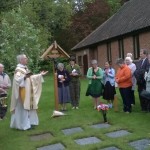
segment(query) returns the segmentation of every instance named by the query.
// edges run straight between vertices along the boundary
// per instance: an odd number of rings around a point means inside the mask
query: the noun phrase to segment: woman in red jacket
[[[131,112],[131,105],[132,99],[131,95],[132,83],[132,77],[130,68],[127,66],[122,58],[118,58],[120,59],[117,59],[116,63],[119,67],[118,72],[117,70],[116,78],[115,78],[117,83],[118,83],[119,90],[123,101],[123,106],[124,106],[123,110],[124,112],[129,113]]]

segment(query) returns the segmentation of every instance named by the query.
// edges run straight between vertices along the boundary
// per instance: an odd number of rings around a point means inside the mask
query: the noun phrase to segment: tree
[[[117,12],[118,10],[121,6],[121,0],[107,0],[108,3],[110,7],[110,16]]]
[[[86,3],[89,3],[93,1],[94,0],[73,0],[73,9],[75,12],[75,13],[79,11],[83,11],[85,9],[86,5]]]
[[[23,11],[28,17],[31,23],[35,25],[34,26],[38,28],[42,28],[45,35],[47,31],[47,33],[49,44],[53,42],[55,39],[55,33],[67,27],[70,23],[70,19],[73,13],[72,10],[72,4],[67,1],[51,0],[31,0],[29,1],[23,5],[22,6]]]
[[[60,41],[60,44],[64,46],[64,49],[69,51],[73,46],[79,42],[88,35],[99,26],[106,20],[107,20],[110,12],[108,3],[104,0],[96,0],[92,3],[86,3],[85,5],[85,9],[81,11],[78,11],[72,18],[72,22],[69,27],[69,28],[62,31],[58,33],[57,37],[57,41]],[[63,39],[61,38],[63,35]]]
[[[22,13],[21,9],[16,10],[18,11],[14,11],[14,10],[4,15],[2,21],[0,32],[1,33],[0,50],[0,57],[1,61],[5,66],[7,71],[8,70],[10,72],[14,71],[14,69],[16,65],[16,57],[17,55],[22,53],[26,54],[29,58],[30,62],[29,63],[30,68],[31,68],[35,71],[39,69],[38,67],[38,63],[41,49],[41,46],[39,42],[38,36],[40,33],[41,32],[32,25],[28,20],[28,17],[24,16]]]

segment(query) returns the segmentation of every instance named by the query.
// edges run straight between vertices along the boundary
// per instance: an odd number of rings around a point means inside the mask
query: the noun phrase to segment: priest
[[[24,54],[18,55],[17,58],[18,64],[15,70],[12,89],[11,103],[10,107],[11,115],[11,120],[10,127],[13,128],[21,130],[27,130],[33,128],[31,127],[39,124],[39,122],[37,112],[38,107],[38,103],[41,95],[43,78],[42,76],[46,74],[47,72],[42,71],[40,74],[33,75],[29,70],[27,66],[26,66],[28,62],[28,58]]]

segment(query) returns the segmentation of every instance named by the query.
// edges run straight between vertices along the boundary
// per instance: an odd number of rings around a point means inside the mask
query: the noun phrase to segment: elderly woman
[[[64,68],[64,64],[60,63],[58,63],[57,68],[58,68],[57,72],[58,86],[58,90],[59,102],[61,106],[61,110],[64,111],[68,108],[66,108],[66,103],[69,102],[70,102],[70,97],[69,84],[70,78],[69,74]]]
[[[94,104],[94,109],[96,109],[99,104],[99,98],[102,94],[102,85],[101,81],[103,77],[103,73],[102,69],[98,67],[97,60],[93,60],[91,61],[92,67],[89,68],[87,74],[87,78],[89,79],[89,83],[88,88],[86,94],[86,96],[90,96],[88,95],[92,96]]]
[[[132,60],[132,53],[127,53],[127,56],[125,57],[130,57]]]
[[[5,116],[7,111],[6,98],[4,98],[4,96],[7,97],[7,94],[8,90],[11,86],[11,81],[9,77],[4,71],[4,65],[2,64],[0,64],[0,120],[2,120]]]
[[[7,93],[8,90],[11,86],[11,81],[9,77],[4,71],[4,65],[2,64],[0,64],[0,93]]]
[[[120,59],[117,59],[116,63],[118,66],[119,67],[117,71],[116,77],[116,81],[118,84],[119,89],[123,102],[123,111],[127,113],[130,113],[131,111],[131,98],[132,100],[131,96],[132,82],[132,76],[130,68],[127,66],[122,58],[118,58]]]
[[[131,69],[132,77],[132,88],[131,93],[132,99],[131,104],[132,106],[135,105],[135,98],[134,93],[136,86],[136,79],[134,75],[134,73],[136,69],[136,66],[133,62],[132,64],[132,60],[131,57],[126,57],[125,60],[126,65]]]

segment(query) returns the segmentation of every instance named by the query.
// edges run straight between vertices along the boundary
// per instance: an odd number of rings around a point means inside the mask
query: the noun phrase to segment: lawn
[[[91,128],[90,125],[104,122],[101,113],[93,109],[92,101],[90,97],[86,97],[85,94],[88,82],[85,78],[81,80],[81,93],[80,106],[79,110],[72,110],[70,104],[68,104],[68,111],[66,111],[66,116],[54,118],[50,118],[54,109],[54,96],[53,81],[52,77],[46,76],[43,85],[43,90],[41,100],[40,99],[38,114],[40,122],[39,126],[35,127],[36,128],[31,130],[25,131],[21,131],[13,129],[10,129],[9,125],[10,123],[10,114],[8,110],[6,117],[7,118],[0,122],[0,150],[36,150],[36,148],[47,145],[61,142],[65,146],[67,150],[92,150],[101,149],[110,146],[115,146],[123,150],[132,150],[133,148],[128,145],[128,142],[144,138],[150,138],[150,113],[144,113],[140,111],[139,100],[136,91],[136,103],[131,114],[127,114],[122,111],[122,102],[119,94],[117,89],[119,111],[117,113],[112,109],[108,111],[108,119],[110,126],[109,128],[97,129]],[[102,142],[95,144],[82,146],[78,145],[73,141],[76,139],[90,136],[94,136],[102,140]],[[113,131],[124,129],[132,133],[123,137],[115,138],[106,137],[105,133]],[[31,135],[46,133],[48,132],[53,135],[53,137],[46,139],[38,141],[32,141],[30,138]],[[63,134],[61,130],[71,128],[73,127],[80,127],[85,131],[73,134],[68,136]]]

